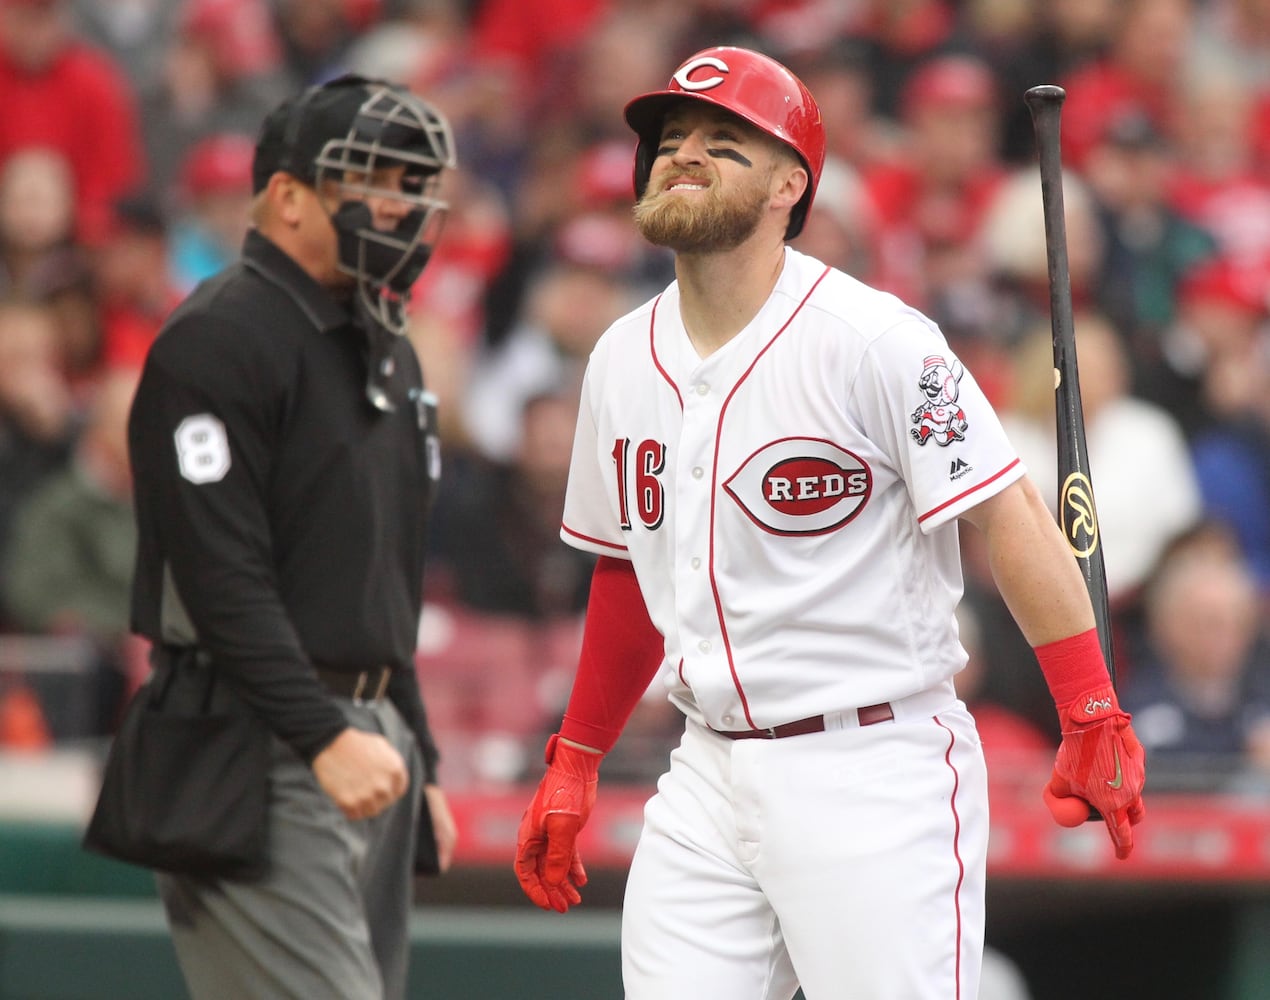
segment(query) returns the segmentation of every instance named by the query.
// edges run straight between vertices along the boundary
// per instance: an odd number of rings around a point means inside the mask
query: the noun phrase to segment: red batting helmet
[[[684,99],[701,100],[727,110],[794,149],[809,173],[809,184],[800,202],[792,209],[785,239],[793,239],[801,230],[815,194],[825,156],[826,140],[819,107],[806,86],[783,65],[761,53],[738,47],[712,47],[694,54],[675,71],[666,89],[641,95],[625,105],[625,119],[638,136],[633,179],[637,198],[643,196],[660,141],[662,122],[670,106]]]

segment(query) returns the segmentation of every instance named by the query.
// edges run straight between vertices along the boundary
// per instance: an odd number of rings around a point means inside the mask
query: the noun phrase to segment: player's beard
[[[641,234],[652,244],[666,247],[678,253],[706,253],[729,251],[740,245],[756,231],[767,208],[768,188],[767,183],[746,185],[731,197],[724,196],[717,184],[712,184],[706,191],[683,195],[678,192],[647,191],[634,208],[634,221]]]

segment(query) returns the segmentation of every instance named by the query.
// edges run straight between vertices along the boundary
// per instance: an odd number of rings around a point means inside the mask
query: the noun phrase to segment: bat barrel
[[[1050,287],[1051,314],[1056,344],[1070,344],[1074,336],[1071,303],[1071,293],[1062,180],[1060,117],[1066,91],[1055,85],[1041,85],[1030,88],[1025,95],[1025,101],[1032,116],[1037,139]]]

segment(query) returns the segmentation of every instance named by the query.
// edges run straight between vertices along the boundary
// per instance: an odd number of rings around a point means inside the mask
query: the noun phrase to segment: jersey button
[[[691,568],[695,570],[700,568],[701,564],[701,559],[698,557],[693,557],[690,562]]]
[[[709,653],[712,647],[710,641],[706,640],[701,640],[698,645],[699,651],[704,654]]]
[[[704,383],[698,383],[696,387],[697,393],[702,396],[708,394],[709,390],[708,384]]]
[[[704,469],[700,466],[692,468],[692,474],[693,478],[697,479],[701,479],[704,474]]]

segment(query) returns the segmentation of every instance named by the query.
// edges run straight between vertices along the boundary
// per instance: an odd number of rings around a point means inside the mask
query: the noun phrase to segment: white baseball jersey
[[[708,358],[699,358],[681,324],[677,284],[607,329],[591,356],[584,381],[561,535],[577,548],[632,560],[652,621],[664,637],[670,698],[691,718],[719,730],[764,728],[820,714],[903,698],[951,677],[966,662],[953,615],[963,587],[955,517],[1022,476],[1024,470],[987,399],[930,320],[898,300],[787,247],[784,267],[774,291],[750,325]]]

